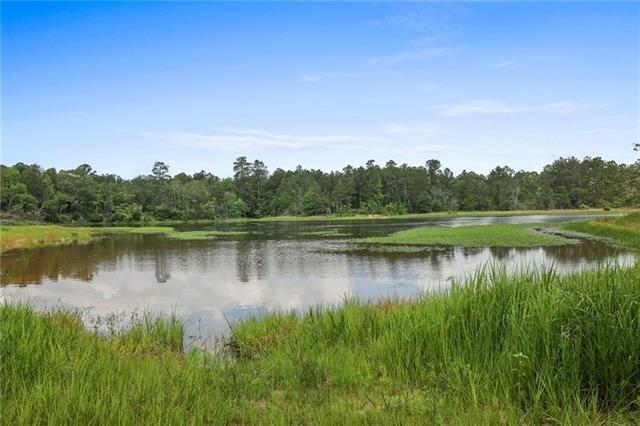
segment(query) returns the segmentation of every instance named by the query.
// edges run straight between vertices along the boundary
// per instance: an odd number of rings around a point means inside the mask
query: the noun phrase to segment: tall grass
[[[0,226],[0,252],[4,253],[12,250],[37,248],[46,246],[55,245],[82,244],[90,242],[93,238],[94,228],[69,227],[54,225],[10,225],[10,226]]]
[[[304,314],[274,313],[235,325],[222,352],[211,354],[180,349],[181,327],[174,321],[148,319],[127,332],[103,338],[84,330],[73,313],[38,314],[26,305],[0,307],[2,423],[93,423],[97,424],[172,423],[398,423],[409,422],[458,424],[640,422],[640,267],[604,266],[568,276],[557,276],[552,269],[530,269],[511,276],[499,268],[484,268],[464,282],[456,283],[447,294],[427,296],[412,302],[402,300],[363,305],[350,300],[340,307],[311,309]]]
[[[562,224],[562,228],[567,230],[589,234],[608,239],[613,241],[617,244],[636,249],[640,249],[640,212],[636,212],[621,217],[609,218],[599,218],[595,220],[587,222],[579,222]]]

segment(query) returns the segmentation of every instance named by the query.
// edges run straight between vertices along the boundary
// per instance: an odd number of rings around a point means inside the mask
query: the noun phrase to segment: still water
[[[635,259],[632,253],[592,241],[561,247],[529,248],[439,248],[417,253],[332,253],[327,251],[347,247],[349,238],[380,235],[419,226],[462,226],[474,224],[555,222],[570,220],[587,220],[590,216],[521,216],[515,217],[454,218],[441,219],[325,222],[267,222],[176,227],[181,230],[206,229],[247,232],[246,234],[209,240],[175,240],[156,235],[124,235],[110,236],[85,246],[56,247],[10,253],[1,256],[0,298],[8,301],[25,300],[40,306],[64,306],[82,308],[92,317],[137,311],[175,312],[185,319],[189,336],[200,344],[208,344],[228,327],[228,322],[274,309],[303,309],[313,305],[338,303],[346,297],[356,297],[364,300],[385,297],[411,297],[424,292],[446,288],[452,278],[464,277],[478,267],[492,261],[513,268],[531,265],[554,265],[558,271],[565,272],[600,262],[630,263]],[[318,235],[318,232],[336,233],[334,236]]]

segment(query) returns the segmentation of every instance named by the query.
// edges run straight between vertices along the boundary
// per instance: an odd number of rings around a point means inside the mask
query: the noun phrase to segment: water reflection
[[[460,277],[493,260],[510,268],[525,265],[553,264],[561,272],[604,261],[633,262],[633,254],[594,242],[558,247],[530,248],[440,248],[418,253],[369,253],[328,254],[325,249],[345,247],[344,239],[307,236],[308,232],[335,230],[350,236],[380,235],[426,222],[406,221],[400,222],[316,223],[233,225],[232,230],[250,230],[250,234],[227,239],[190,241],[174,240],[152,235],[126,235],[110,237],[84,247],[59,247],[13,253],[1,257],[1,296],[9,300],[27,298],[33,303],[50,305],[59,303],[76,307],[89,307],[92,313],[102,314],[138,309],[178,311],[186,317],[191,334],[211,336],[226,328],[227,321],[275,309],[301,309],[320,303],[333,304],[350,295],[363,299],[391,296],[407,297],[447,286],[451,277]],[[446,220],[446,226],[457,226],[470,220]],[[434,226],[443,226],[442,220],[428,222]],[[497,221],[517,220],[513,218],[493,218]],[[489,223],[491,218],[479,218]]]

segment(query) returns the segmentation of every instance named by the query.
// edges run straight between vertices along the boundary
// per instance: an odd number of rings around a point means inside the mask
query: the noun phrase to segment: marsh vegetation
[[[398,232],[382,237],[371,237],[354,240],[356,243],[367,244],[375,244],[399,246],[434,246],[443,245],[465,247],[523,247],[561,245],[570,244],[576,242],[569,239],[544,233],[536,229],[540,225],[532,224],[499,224],[495,225],[485,225],[450,227],[421,227]]]
[[[10,302],[0,306],[0,374],[2,423],[96,423],[100,424],[173,423],[408,423],[639,423],[640,363],[640,267],[616,261],[619,251],[597,242],[569,240],[535,231],[539,224],[600,234],[631,246],[638,233],[638,214],[565,224],[566,217],[461,218],[435,223],[396,221],[349,221],[333,224],[239,223],[218,228],[144,227],[97,228],[89,234],[95,240],[84,247],[65,246],[17,252],[3,258],[3,286],[31,276],[19,268],[64,268],[37,273],[52,278],[56,284],[3,288]],[[259,311],[260,315],[238,316],[227,333],[219,334],[213,345],[192,344],[193,326],[183,317],[151,313],[95,329],[87,328],[83,312],[69,308],[39,308],[10,297],[33,288],[65,297],[65,288],[85,301],[101,304],[106,299],[89,299],[91,282],[109,290],[108,300],[125,300],[135,295],[151,296],[137,282],[145,258],[153,258],[158,299],[179,300],[165,295],[194,295],[192,312],[201,312],[234,290],[230,287],[200,287],[200,281],[212,284],[213,275],[195,273],[206,266],[220,274],[231,266],[251,297],[258,292],[279,301],[291,294],[296,301],[309,289],[313,303]],[[374,272],[394,283],[409,279],[397,273],[423,273],[427,264],[448,287],[413,290],[403,297],[393,291],[366,298],[354,293],[341,303],[320,297],[319,287],[336,294],[326,275],[331,270],[361,281],[388,262],[389,269]],[[181,264],[190,281],[186,294],[183,280],[171,285],[172,270]],[[517,260],[553,259],[556,266],[538,266]],[[277,278],[292,285],[286,291],[266,285]],[[132,275],[113,275],[129,265]],[[221,305],[222,313],[234,314],[229,305]],[[438,278],[415,275],[416,282]],[[200,259],[197,268],[184,259]],[[180,233],[194,242],[172,238]],[[106,267],[108,283],[99,276]],[[175,250],[176,263],[166,261]],[[264,269],[250,272],[252,263]],[[461,276],[469,267],[476,272]],[[80,288],[74,280],[88,283]]]
[[[500,269],[486,268],[452,287],[447,294],[425,296],[410,303],[390,300],[367,305],[350,300],[340,307],[311,309],[304,314],[278,312],[237,324],[215,354],[182,348],[182,325],[173,318],[137,320],[128,329],[104,336],[85,330],[76,313],[68,311],[40,313],[25,305],[0,306],[2,421],[16,423],[80,423],[117,424],[193,422],[198,423],[292,423],[378,422],[481,423],[632,423],[640,421],[637,408],[640,389],[640,268],[601,267],[561,277],[549,269],[529,270],[510,275]]]

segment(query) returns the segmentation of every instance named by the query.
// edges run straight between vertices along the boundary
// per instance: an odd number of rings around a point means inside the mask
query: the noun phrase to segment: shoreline
[[[35,223],[20,224],[2,223],[0,227],[0,253],[6,253],[15,250],[74,244],[86,244],[103,235],[111,233],[110,230],[121,232],[144,233],[170,233],[169,226],[192,225],[209,225],[226,224],[292,222],[315,222],[398,221],[416,219],[468,218],[479,217],[509,217],[553,215],[570,217],[584,215],[591,215],[601,217],[611,217],[640,211],[636,209],[614,209],[610,210],[596,209],[573,209],[569,210],[534,210],[500,211],[452,212],[444,212],[390,216],[366,216],[362,215],[346,216],[281,216],[261,218],[232,218],[215,220],[195,221],[167,221],[121,224],[116,223],[108,224],[94,224],[90,226],[86,224],[70,224],[70,225]]]
[[[637,401],[640,343],[636,337],[640,302],[640,264],[629,267],[599,266],[564,276],[554,274],[552,269],[509,274],[504,269],[480,270],[444,294],[428,295],[409,302],[358,303],[349,299],[338,307],[315,307],[302,316],[284,312],[271,312],[260,319],[247,319],[235,325],[217,353],[183,348],[184,327],[175,317],[144,316],[105,336],[85,328],[72,310],[37,311],[29,305],[0,304],[0,333],[9,350],[0,375],[3,394],[0,399],[6,417],[26,422],[85,423],[98,414],[106,423],[178,423],[187,419],[196,423],[332,423],[405,423],[426,422],[493,424],[549,423],[559,418],[571,423],[633,423],[640,420],[637,410],[628,409]]]

